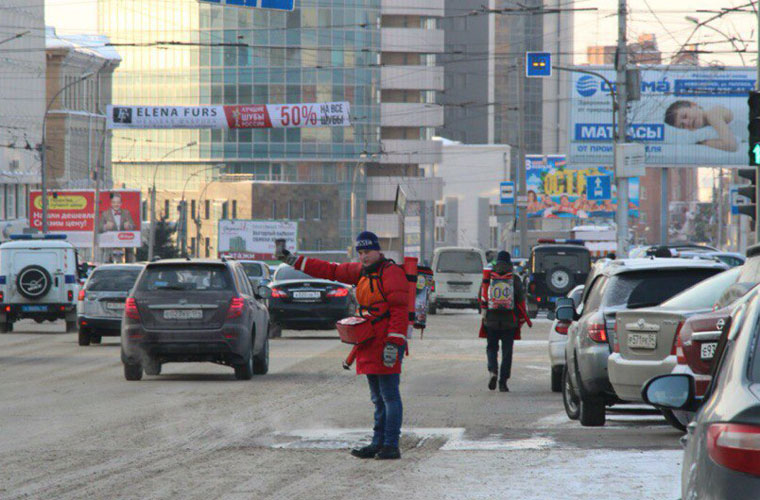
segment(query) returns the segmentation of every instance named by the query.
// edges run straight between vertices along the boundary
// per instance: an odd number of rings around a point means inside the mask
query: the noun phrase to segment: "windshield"
[[[118,292],[129,291],[134,285],[136,280],[140,273],[139,269],[130,270],[120,269],[115,269],[109,270],[104,269],[94,271],[87,285],[87,291],[114,291]]]
[[[446,251],[439,254],[438,262],[436,272],[443,273],[465,273],[469,274],[482,273],[483,269],[483,262],[480,254],[473,251]]]
[[[248,262],[247,264],[245,261],[242,265],[244,269],[246,274],[249,278],[262,277],[263,275],[263,270],[261,264]]]
[[[721,269],[654,269],[650,270],[630,272],[611,276],[604,302],[605,307],[624,306],[631,309],[635,308],[655,306],[707,278],[719,273]]]
[[[289,266],[283,265],[278,268],[275,274],[275,281],[314,279],[308,275]]]
[[[740,270],[739,268],[734,268],[707,279],[695,285],[681,293],[662,303],[661,307],[665,309],[675,309],[688,310],[709,309],[715,304],[728,287],[729,287],[737,281]]]
[[[218,291],[232,288],[230,275],[225,266],[219,265],[157,265],[148,267],[137,289],[144,291],[171,290],[198,291]]]

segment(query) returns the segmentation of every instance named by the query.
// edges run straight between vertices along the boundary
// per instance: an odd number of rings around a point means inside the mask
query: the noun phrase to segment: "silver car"
[[[758,498],[760,489],[760,296],[756,289],[750,292],[750,299],[733,311],[730,326],[722,337],[717,348],[712,381],[703,399],[695,396],[695,381],[690,374],[669,374],[653,378],[644,387],[642,396],[646,402],[668,411],[698,411],[695,420],[687,426],[687,435],[681,440],[685,446],[681,482],[683,500],[712,499],[753,500]]]
[[[85,347],[91,343],[100,343],[103,336],[119,336],[124,308],[125,301],[143,268],[142,264],[105,264],[97,267],[92,273],[79,291],[77,305],[78,344]]]
[[[583,308],[580,314],[573,310],[572,302],[563,299],[558,303],[557,318],[574,320],[569,329],[565,351],[566,361],[563,388],[563,399],[568,418],[579,419],[583,426],[599,426],[605,424],[606,406],[622,402],[611,386],[608,376],[608,358],[616,341],[615,334],[615,315],[620,311],[657,305],[700,281],[721,272],[726,268],[725,264],[708,261],[664,258],[614,260],[606,265],[587,283],[582,302]]]
[[[272,281],[272,273],[269,266],[266,262],[251,260],[239,260],[255,291],[261,285],[266,285]]]
[[[561,321],[554,318],[554,311],[548,311],[548,318],[554,320],[549,333],[548,352],[550,360],[551,372],[551,387],[553,392],[561,392],[562,388],[562,374],[564,370],[565,360],[565,347],[567,340],[567,335],[570,324],[570,321]],[[574,305],[576,309],[580,306],[584,285],[578,285],[569,292],[567,297],[573,300]]]

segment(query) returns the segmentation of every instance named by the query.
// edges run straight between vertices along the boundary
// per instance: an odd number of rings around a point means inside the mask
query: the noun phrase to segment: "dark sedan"
[[[713,378],[703,399],[696,395],[695,379],[689,374],[672,374],[655,377],[646,384],[642,393],[645,401],[658,407],[673,410],[699,411],[694,421],[687,426],[688,433],[683,441],[686,448],[682,468],[682,499],[757,499],[760,486],[760,297],[755,289],[750,294],[749,300],[733,311],[730,326],[724,332],[717,347],[712,372]]]
[[[282,265],[276,270],[273,281],[268,285],[272,291],[269,303],[269,309],[272,325],[270,336],[280,336],[282,328],[303,329],[330,329],[339,320],[354,314],[356,309],[353,291],[351,286],[328,280],[316,279],[287,265]]]

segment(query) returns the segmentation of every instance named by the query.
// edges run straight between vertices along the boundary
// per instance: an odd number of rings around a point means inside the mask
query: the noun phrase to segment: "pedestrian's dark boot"
[[[375,457],[378,461],[379,460],[400,459],[401,457],[400,451],[398,447],[383,446],[380,450]]]
[[[350,453],[352,456],[363,459],[368,459],[373,458],[377,455],[381,447],[371,444],[366,446],[359,448],[352,449]]]
[[[493,372],[490,372],[490,377],[488,385],[488,389],[492,391],[496,389],[497,379],[497,374]]]
[[[506,381],[499,383],[499,391],[502,392],[509,392],[509,389],[507,385]]]

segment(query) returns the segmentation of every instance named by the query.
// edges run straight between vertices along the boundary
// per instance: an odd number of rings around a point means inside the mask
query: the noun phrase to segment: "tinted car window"
[[[205,291],[213,291],[226,290],[233,287],[232,278],[226,267],[221,265],[157,265],[148,267],[139,284],[138,289],[144,291],[169,290]]]
[[[590,258],[588,253],[584,251],[561,250],[549,251],[537,251],[534,256],[535,262],[534,268],[536,272],[544,272],[559,266],[568,268],[574,270],[588,271],[590,268]]]
[[[245,272],[248,277],[263,277],[263,272],[261,264],[251,263],[242,263],[243,269],[244,267]]]
[[[720,269],[683,269],[679,270],[659,269],[623,273],[611,277],[604,303],[606,307],[623,306],[630,308],[637,308],[658,305],[671,297],[705,279],[718,273]]]
[[[693,310],[711,308],[718,300],[728,287],[735,283],[738,278],[739,272],[739,268],[729,270],[707,279],[697,284],[662,303],[661,307],[665,309],[682,309]]]
[[[603,275],[595,280],[591,286],[585,301],[583,310],[586,312],[591,311],[596,311],[600,306],[607,279]]]
[[[482,257],[479,253],[468,251],[448,251],[440,253],[437,266],[436,272],[449,273],[481,273],[483,269]]]
[[[308,275],[289,266],[282,266],[277,269],[275,276],[275,281],[292,280],[297,280],[312,279],[312,277]]]
[[[88,291],[129,291],[134,285],[139,275],[140,270],[112,270],[95,270],[86,287]]]

